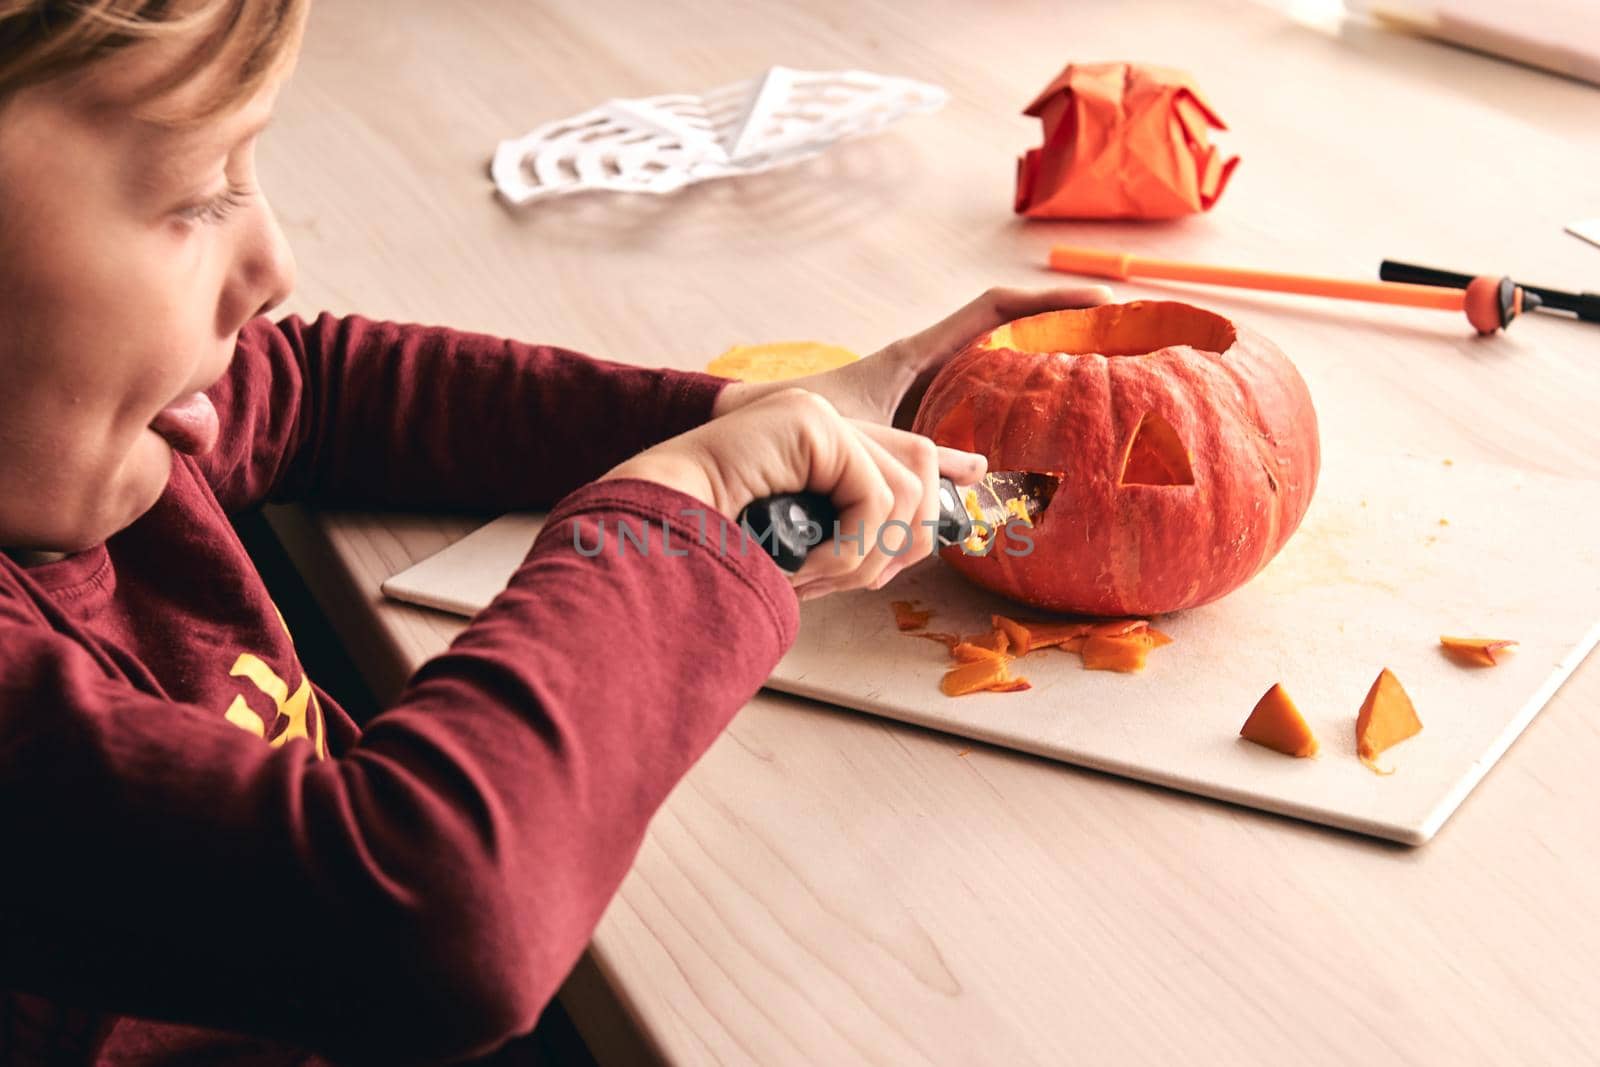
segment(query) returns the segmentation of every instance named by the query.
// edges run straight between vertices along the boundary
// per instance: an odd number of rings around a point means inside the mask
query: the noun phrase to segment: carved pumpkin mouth
[[[1033,354],[1065,353],[1070,355],[1139,356],[1178,346],[1219,354],[1226,352],[1236,341],[1236,329],[1227,319],[1198,308],[1175,302],[1138,301],[1133,303],[1045,313],[1005,324],[989,334],[979,346],[987,350],[1006,349]]]

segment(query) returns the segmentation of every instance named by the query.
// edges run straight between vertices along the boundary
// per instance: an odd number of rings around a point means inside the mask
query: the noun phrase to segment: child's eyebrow
[[[140,118],[136,139],[137,151],[144,164],[133,168],[132,182],[140,192],[157,194],[191,182],[195,171],[212,160],[228,156],[240,146],[260,135],[271,124],[271,114],[257,118],[244,127],[226,130],[222,136]]]

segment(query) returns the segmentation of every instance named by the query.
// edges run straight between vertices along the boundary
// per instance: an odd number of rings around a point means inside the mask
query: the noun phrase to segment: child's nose
[[[287,299],[293,289],[296,278],[296,266],[292,251],[273,212],[269,208],[264,212],[266,235],[262,251],[260,270],[263,296],[255,314],[264,314]]]
[[[263,205],[242,253],[237,278],[239,293],[238,309],[247,318],[266,313],[287,299],[295,283],[296,268],[292,252],[270,206]]]

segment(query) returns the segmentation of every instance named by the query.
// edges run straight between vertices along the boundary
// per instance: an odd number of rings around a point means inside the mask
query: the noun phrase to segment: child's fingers
[[[892,551],[886,570],[899,569],[926,558],[935,548],[940,511],[939,480],[942,469],[947,465],[965,474],[986,464],[983,457],[936,446],[926,437],[872,423],[857,423],[858,429],[877,442],[910,470],[915,479],[908,509],[895,517],[908,525],[909,534],[889,543]],[[881,583],[884,571],[880,571],[873,579],[873,588]]]
[[[937,446],[938,472],[941,476],[950,478],[958,485],[969,485],[981,479],[988,471],[987,458],[980,453],[968,452],[944,446]]]
[[[924,559],[932,548],[938,517],[938,451],[927,438],[891,430],[871,423],[857,423],[856,428],[866,439],[867,447],[887,473],[889,482],[895,487],[895,503],[892,512],[872,535],[867,552],[858,568],[844,579],[850,588],[872,588],[887,570],[900,562]]]
[[[1095,306],[1109,301],[1113,295],[1105,285],[1088,285],[1030,289],[999,287],[991,289],[936,324],[899,343],[902,352],[920,369],[925,365],[946,359],[976,337],[1007,322],[1048,311]]]
[[[992,289],[968,307],[976,307],[979,313],[987,315],[995,326],[1021,318],[1050,311],[1091,307],[1109,302],[1112,298],[1111,290],[1104,284],[1059,286],[1041,289],[1001,288]]]
[[[839,509],[837,528],[830,532],[833,538],[814,548],[796,577],[796,586],[801,592],[820,581],[832,591],[868,586],[893,559],[885,549],[896,547],[903,538],[907,516],[912,516],[921,491],[918,475],[866,433],[861,433],[847,423],[846,427],[875,468],[888,495],[849,504],[841,488],[830,493]]]
[[[838,512],[837,529],[822,531],[824,541],[813,548],[792,580],[797,588],[822,580],[840,579],[858,569],[878,529],[894,514],[897,498],[905,493],[913,475],[901,465],[891,461],[888,465],[872,449],[872,443],[824,401],[807,404],[802,417],[805,449],[810,458],[811,476],[807,488],[828,495]]]
[[[860,554],[859,565],[850,571],[814,578],[808,575],[795,587],[802,600],[852,588],[879,588],[900,571],[926,558],[936,549],[936,530],[939,519],[939,477],[942,469],[951,476],[980,476],[985,465],[982,457],[934,446],[928,438],[860,421],[854,426],[867,442],[867,447],[886,474],[886,480],[898,487],[894,508],[876,531],[853,530]]]

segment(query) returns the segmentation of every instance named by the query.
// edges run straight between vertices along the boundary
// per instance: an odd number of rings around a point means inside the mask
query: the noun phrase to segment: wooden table
[[[1122,247],[1143,253],[1372,277],[1382,256],[1600,289],[1600,252],[1559,232],[1564,221],[1599,214],[1600,90],[1436,45],[1357,29],[1329,35],[1253,3],[831,0],[734,2],[318,0],[300,70],[263,149],[263,170],[302,265],[293,311],[357,311],[549,341],[639,363],[696,368],[733,343],[815,337],[866,351],[927,324],[992,284],[1050,284],[1039,265],[1053,240]],[[794,699],[759,695],[669,800],[563,998],[603,1061],[632,1062],[641,1043],[671,1062],[845,1063],[1282,1062],[1594,1062],[1600,1059],[1599,667],[1591,662],[1560,693],[1433,844],[1413,852]],[[1537,315],[1486,341],[1443,313],[1336,305],[1291,297],[1126,285],[1121,294],[1184,296],[1250,322],[1296,358],[1318,399],[1326,437],[1600,478],[1600,328]],[[613,96],[709,88],[776,64],[911,74],[949,88],[949,106],[791,169],[696,187],[668,199],[585,196],[513,214],[492,199],[485,163],[496,141]],[[1038,133],[1018,112],[1065,62],[1122,57],[1189,69],[1227,120],[1244,165],[1212,214],[1162,225],[1020,223],[1010,211],[1014,158]],[[378,581],[467,532],[463,519],[280,512],[273,518],[382,697],[459,630],[459,620],[382,601]]]

